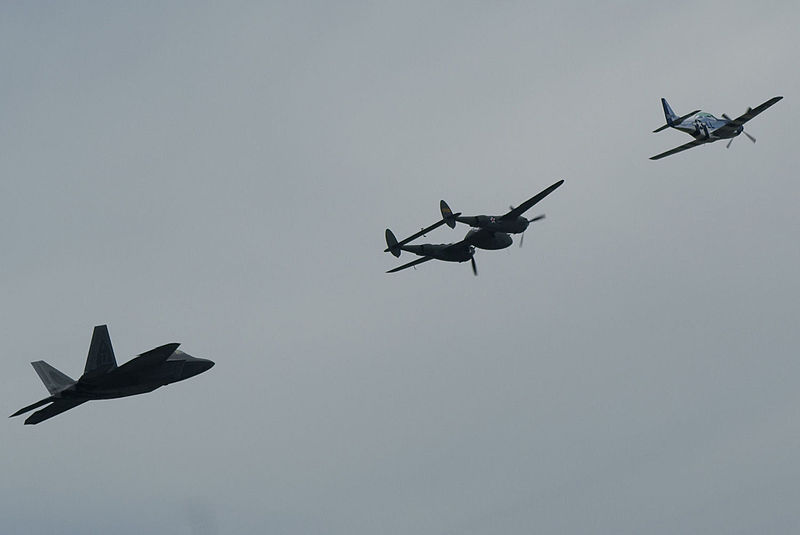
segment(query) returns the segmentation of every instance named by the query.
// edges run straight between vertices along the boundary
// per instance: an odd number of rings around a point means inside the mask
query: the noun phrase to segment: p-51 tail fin
[[[659,132],[669,127],[674,127],[678,125],[688,118],[700,112],[702,110],[695,110],[683,116],[677,116],[671,108],[665,98],[661,98],[662,106],[665,114],[666,124],[654,130],[653,133]]]
[[[664,112],[666,121],[668,126],[673,126],[675,123],[675,121],[678,117],[673,111],[669,105],[665,98],[661,98],[662,105]]]
[[[65,374],[43,361],[37,361],[31,363],[50,394],[54,395],[75,383],[75,381]]]

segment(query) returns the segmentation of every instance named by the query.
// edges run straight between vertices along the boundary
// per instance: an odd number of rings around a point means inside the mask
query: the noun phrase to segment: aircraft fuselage
[[[738,136],[743,131],[743,127],[741,126],[734,130],[724,129],[720,131],[720,128],[727,125],[729,122],[723,119],[719,119],[708,113],[701,112],[692,117],[672,126],[673,128],[687,133],[698,139],[706,139],[713,141],[732,138]]]
[[[511,236],[505,232],[495,232],[485,229],[473,228],[466,235],[465,240],[479,249],[490,250],[497,250],[509,247],[513,242]]]
[[[178,350],[168,359],[157,365],[131,371],[127,371],[122,367],[118,368],[92,379],[82,378],[59,393],[57,397],[95,400],[120,398],[150,392],[162,386],[187,379],[205,371],[214,365],[212,361],[193,357],[183,352]]]
[[[474,253],[474,248],[467,245],[455,247],[451,244],[422,244],[420,245],[406,245],[401,247],[402,250],[421,256],[428,256],[439,260],[453,262],[464,262],[470,260]]]

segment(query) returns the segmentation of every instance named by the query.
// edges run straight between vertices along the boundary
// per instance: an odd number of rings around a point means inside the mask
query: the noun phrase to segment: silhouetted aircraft
[[[474,274],[477,275],[477,269],[474,258],[475,247],[466,239],[456,243],[446,244],[433,244],[407,245],[407,243],[433,229],[444,224],[443,220],[398,243],[390,228],[385,231],[387,246],[386,252],[390,252],[398,258],[403,250],[421,256],[421,258],[387,271],[387,273],[393,273],[433,259],[451,262],[461,262],[470,261]]]
[[[76,381],[43,361],[35,361],[32,365],[49,392],[49,397],[21,409],[10,416],[17,416],[44,405],[51,405],[34,413],[25,420],[25,424],[37,424],[91,400],[118,398],[150,392],[162,386],[189,378],[208,370],[215,364],[211,360],[193,357],[177,349],[180,344],[172,343],[158,347],[140,355],[121,366],[117,364],[106,325],[95,326],[83,375]]]
[[[679,118],[673,111],[665,99],[661,99],[666,120],[666,124],[653,131],[654,133],[659,132],[669,127],[688,133],[693,136],[695,140],[650,158],[653,161],[701,145],[723,139],[731,139],[725,148],[730,148],[733,138],[743,133],[755,144],[756,139],[744,131],[744,124],[783,98],[782,96],[777,96],[754,108],[750,108],[741,116],[732,120],[726,114],[722,114],[723,119],[719,119],[710,114],[696,110]]]
[[[464,223],[474,228],[464,238],[477,248],[493,250],[500,249],[510,246],[512,242],[510,234],[521,234],[520,241],[520,248],[522,245],[525,231],[531,223],[545,218],[543,214],[530,219],[525,218],[521,215],[547,196],[564,183],[564,180],[560,180],[515,208],[511,207],[508,213],[497,216],[480,215],[476,216],[464,216],[459,213],[454,215],[445,200],[440,200],[440,209],[443,220],[450,228],[454,228],[457,222]]]

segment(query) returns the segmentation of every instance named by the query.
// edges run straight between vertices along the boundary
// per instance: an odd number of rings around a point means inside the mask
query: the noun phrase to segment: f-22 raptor
[[[76,381],[43,361],[32,362],[32,365],[49,392],[50,396],[15,412],[11,417],[17,416],[44,405],[51,405],[34,413],[25,420],[25,424],[37,424],[91,400],[112,399],[150,392],[162,386],[192,377],[210,369],[215,364],[210,360],[193,357],[177,349],[180,344],[170,343],[145,352],[121,366],[117,365],[107,326],[103,325],[94,328],[93,334],[83,375]]]
[[[680,117],[675,114],[665,99],[661,99],[666,120],[666,124],[653,131],[655,133],[670,127],[688,133],[694,137],[693,141],[651,157],[650,160],[657,160],[676,153],[701,145],[723,139],[730,139],[727,145],[729,149],[734,137],[743,133],[755,144],[756,139],[744,131],[744,124],[776,103],[784,97],[776,96],[754,108],[750,108],[742,115],[735,119],[731,119],[726,114],[722,114],[723,119],[719,119],[708,113],[696,110]]]

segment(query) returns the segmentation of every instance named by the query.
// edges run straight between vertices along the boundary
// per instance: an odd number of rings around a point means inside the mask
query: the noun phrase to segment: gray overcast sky
[[[2,226],[2,404],[8,414],[46,395],[29,362],[41,358],[73,377],[82,371],[93,325],[108,322],[118,361],[174,340],[188,353],[218,362],[211,372],[145,396],[91,403],[35,427],[7,419],[0,462],[0,520],[4,533],[197,533],[358,534],[611,533],[624,534],[789,533],[800,527],[798,305],[800,256],[796,148],[800,7],[796,2],[610,2],[295,3],[260,4],[15,3],[0,7],[0,100],[0,222]],[[529,231],[523,248],[477,253],[479,278],[465,265],[434,263],[393,275],[383,273],[403,261],[382,253],[384,227],[402,236],[436,220],[439,198],[465,213],[501,213],[563,177],[567,183],[529,213],[549,216]],[[689,140],[679,132],[649,133],[664,122],[658,98],[666,96],[679,115],[696,108],[735,116],[777,94],[787,98],[746,126],[759,143],[737,138],[729,151],[720,142],[652,163],[648,157]],[[466,230],[440,229],[428,236],[434,242],[458,241]]]

